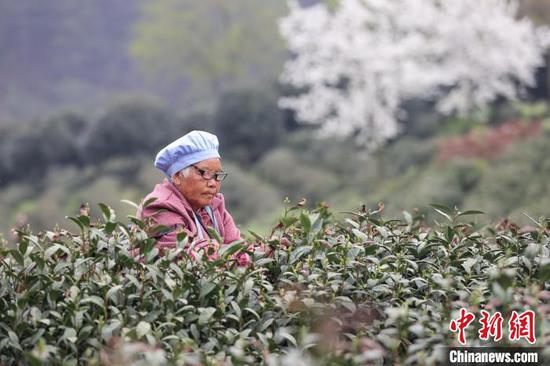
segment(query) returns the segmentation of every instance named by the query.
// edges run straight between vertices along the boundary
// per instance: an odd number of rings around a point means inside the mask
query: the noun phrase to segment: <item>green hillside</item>
[[[216,113],[181,117],[162,106],[135,101],[115,105],[96,120],[90,121],[74,113],[54,116],[40,123],[41,128],[13,128],[4,135],[4,178],[0,196],[0,230],[8,237],[11,226],[28,223],[37,231],[65,221],[64,217],[76,213],[83,202],[95,207],[98,202],[108,202],[123,216],[133,213],[133,208],[119,201],[126,199],[138,202],[163,176],[153,168],[152,160],[157,150],[172,139],[194,128],[203,128],[216,132],[220,138],[224,167],[230,175],[221,188],[240,228],[264,231],[272,225],[286,196],[295,201],[306,197],[310,206],[325,200],[336,212],[353,210],[364,204],[372,208],[383,202],[388,215],[401,215],[402,210],[426,214],[428,220],[433,217],[428,205],[434,202],[466,209],[479,209],[487,213],[480,219],[486,222],[507,217],[526,223],[528,219],[523,213],[535,217],[546,214],[550,206],[549,177],[550,130],[548,121],[521,119],[518,113],[486,123],[463,120],[440,121],[430,124],[428,118],[418,119],[404,135],[373,154],[368,154],[349,141],[315,138],[312,130],[293,126],[284,115],[273,117],[271,123],[281,131],[276,134],[255,125],[261,111],[270,108],[276,98],[245,92],[238,95],[242,102],[233,110],[227,106],[229,102],[221,103]],[[231,129],[231,116],[244,125],[241,130]],[[8,164],[10,158],[29,168],[24,170]],[[242,146],[249,148],[240,152],[233,146]],[[271,145],[261,139],[272,139]]]

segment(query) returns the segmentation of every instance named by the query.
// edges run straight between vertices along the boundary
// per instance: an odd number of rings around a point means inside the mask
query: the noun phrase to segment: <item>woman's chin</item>
[[[213,200],[214,196],[212,195],[203,195],[205,196],[201,197],[201,202],[202,206],[206,206],[211,204]]]

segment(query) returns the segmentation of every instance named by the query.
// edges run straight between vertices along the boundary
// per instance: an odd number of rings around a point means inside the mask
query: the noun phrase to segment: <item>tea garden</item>
[[[501,313],[507,321],[513,312],[534,311],[535,346],[550,350],[550,218],[532,218],[530,226],[520,227],[506,220],[485,226],[480,211],[461,211],[437,205],[432,206],[441,218],[428,226],[420,215],[403,212],[403,219],[385,219],[382,207],[338,214],[322,203],[312,210],[300,205],[286,206],[276,227],[266,237],[251,232],[245,240],[222,247],[217,260],[206,260],[207,253],[196,253],[193,261],[185,248],[190,240],[183,235],[178,236],[178,249],[160,257],[150,233],[167,228],[151,228],[133,216],[129,225],[119,222],[113,209],[101,204],[102,220],[93,220],[86,214],[69,218],[75,224],[70,231],[59,227],[34,235],[29,228],[18,229],[16,246],[4,243],[0,250],[0,365],[128,365],[430,365],[442,362],[444,346],[460,346],[457,332],[450,331],[450,321],[458,318],[461,307],[476,316],[476,320],[465,330],[466,346],[531,346],[525,339],[511,340],[505,328],[501,341],[479,339],[481,310]],[[239,267],[233,257],[247,250],[253,261],[248,267]],[[140,247],[141,258],[132,257],[129,249]]]

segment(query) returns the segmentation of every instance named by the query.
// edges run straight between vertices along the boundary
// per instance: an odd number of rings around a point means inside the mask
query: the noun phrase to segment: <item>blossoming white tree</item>
[[[280,30],[294,56],[286,64],[280,80],[301,89],[304,93],[280,99],[280,106],[296,110],[298,118],[304,122],[322,125],[321,132],[332,135],[348,136],[358,132],[358,142],[372,148],[397,134],[400,128],[399,121],[403,116],[400,106],[408,98],[434,98],[437,102],[437,109],[443,113],[464,113],[485,105],[499,96],[515,99],[521,86],[534,84],[534,70],[543,64],[543,50],[549,42],[548,32],[544,29],[537,29],[528,19],[516,19],[517,3],[505,0],[340,0],[336,9],[331,10],[321,3],[307,8],[300,7],[297,2],[291,0],[289,14],[280,21]]]

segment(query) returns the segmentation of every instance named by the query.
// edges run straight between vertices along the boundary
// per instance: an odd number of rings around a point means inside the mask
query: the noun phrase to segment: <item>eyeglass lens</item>
[[[227,173],[223,172],[214,172],[203,169],[200,168],[194,165],[192,166],[197,169],[202,178],[207,179],[207,180],[214,179],[217,181],[221,181],[225,179],[227,175]]]

